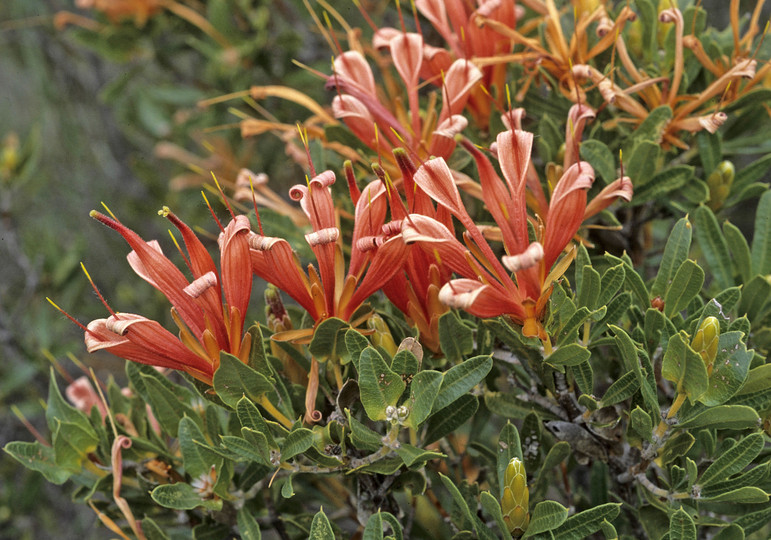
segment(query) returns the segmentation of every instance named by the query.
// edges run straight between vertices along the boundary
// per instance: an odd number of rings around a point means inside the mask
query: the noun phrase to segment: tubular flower
[[[308,264],[306,275],[286,239],[250,234],[249,241],[252,269],[255,274],[284,291],[306,310],[317,323],[329,317],[337,317],[347,321],[368,297],[378,290],[401,268],[407,253],[407,248],[400,235],[385,239],[380,231],[387,209],[384,187],[376,180],[364,188],[356,205],[354,227],[349,264],[346,272],[333,203],[329,187],[336,181],[333,171],[326,171],[312,178],[307,185],[296,185],[290,189],[290,196],[298,201],[310,221],[313,231],[305,236],[317,259],[317,267]]]
[[[442,286],[449,281],[452,271],[435,260],[433,256],[414,246],[409,251],[403,266],[383,287],[383,291],[392,303],[406,315],[419,332],[421,343],[434,352],[439,352],[438,322],[440,316],[449,309],[439,301],[439,292]],[[394,156],[401,173],[407,204],[402,201],[398,192],[392,188],[388,188],[388,181],[385,171],[376,166],[372,167],[386,185],[393,221],[382,229],[386,235],[398,234],[403,220],[411,213],[417,213],[434,218],[448,227],[452,227],[452,216],[442,205],[435,209],[430,197],[413,181],[416,168],[403,149],[395,149]]]
[[[449,210],[465,228],[465,247],[446,226],[429,217],[413,214],[404,220],[403,233],[406,243],[416,243],[462,277],[443,285],[439,295],[440,300],[449,306],[463,309],[482,318],[507,315],[515,322],[522,325],[524,335],[548,339],[541,322],[553,283],[567,268],[573,257],[565,257],[555,266],[560,256],[577,232],[584,218],[606,207],[618,197],[631,200],[632,182],[626,177],[619,179],[602,191],[591,205],[587,206],[587,191],[594,181],[594,172],[589,162],[577,161],[567,167],[554,188],[547,212],[539,216],[544,225],[537,228],[537,241],[529,242],[526,206],[526,188],[533,138],[531,133],[515,129],[498,134],[496,145],[498,158],[505,181],[501,180],[487,157],[470,144],[466,145],[476,162],[485,203],[500,230],[506,255],[499,261],[484,237],[481,229],[473,221],[463,205],[447,164],[440,158],[429,160],[415,173],[415,182],[438,203]]]
[[[664,145],[687,149],[687,145],[682,139],[682,132],[692,133],[705,130],[713,134],[728,118],[712,100],[720,95],[720,102],[724,107],[743,96],[768,73],[771,67],[768,63],[756,72],[757,62],[751,55],[752,41],[758,32],[759,2],[746,35],[740,40],[738,36],[738,1],[731,0],[731,23],[734,34],[734,52],[731,59],[725,57],[712,59],[706,53],[699,39],[694,34],[686,35],[683,15],[679,9],[672,7],[661,11],[658,20],[663,25],[673,25],[674,43],[674,63],[671,76],[651,78],[635,66],[627,49],[622,35],[615,33],[610,21],[603,18],[597,26],[597,33],[602,40],[612,33],[619,59],[628,76],[629,84],[625,87],[618,84],[614,79],[582,61],[573,61],[572,74],[579,83],[587,81],[598,88],[603,99],[626,113],[630,117],[613,120],[606,128],[620,121],[640,125],[655,108],[666,105],[672,109],[672,120],[662,129],[661,141]],[[713,79],[707,87],[695,93],[688,94],[683,79],[685,69],[684,48],[690,49],[704,68],[708,79]],[[740,79],[748,79],[747,83],[742,85]]]
[[[408,106],[406,111],[398,102],[398,97],[394,95],[392,104],[381,101],[372,71],[364,55],[355,50],[343,52],[334,60],[333,73],[327,80],[327,87],[336,89],[338,93],[332,104],[335,117],[343,121],[362,142],[374,151],[388,155],[394,147],[405,147],[422,159],[432,155],[448,158],[455,147],[454,136],[467,126],[467,121],[461,114],[472,91],[482,79],[482,73],[473,63],[460,59],[450,64],[444,73],[442,83],[443,104],[439,114],[434,109],[435,97],[430,98],[426,112],[420,110],[418,95],[421,70],[428,61],[425,55],[423,39],[420,34],[401,32],[391,29],[384,29],[375,36],[375,45],[390,49],[392,62],[403,84]],[[386,88],[395,88],[396,84],[387,84]],[[390,76],[384,70],[384,77]]]
[[[141,237],[118,221],[95,211],[90,214],[100,222],[119,232],[132,248],[126,259],[137,274],[165,295],[172,305],[172,316],[179,329],[179,338],[154,321],[132,313],[112,313],[109,318],[93,320],[87,327],[85,338],[88,351],[105,350],[117,356],[136,362],[183,371],[211,386],[214,373],[218,367],[220,352],[225,351],[246,361],[251,348],[250,334],[243,334],[244,318],[251,293],[252,279],[248,240],[250,229],[248,218],[236,215],[219,235],[220,263],[219,271],[205,247],[191,229],[165,207],[161,212],[181,233],[187,252],[186,262],[193,279],[189,280],[177,266],[163,254],[157,241],[146,242]]]
[[[438,85],[443,84],[443,74],[448,72],[454,60],[464,59],[474,62],[478,58],[488,58],[512,52],[513,41],[490,28],[476,23],[477,17],[484,17],[511,28],[516,27],[516,22],[524,13],[524,9],[513,2],[502,2],[498,0],[479,0],[475,2],[464,2],[460,0],[416,0],[415,6],[441,36],[446,44],[446,48],[435,47],[422,43],[423,61],[419,69],[420,78]],[[490,97],[480,85],[470,91],[468,99],[468,108],[476,124],[482,129],[487,129],[491,108]],[[503,92],[501,92],[505,82],[506,64],[498,63],[481,68],[481,83],[486,89],[497,88],[498,105],[502,105]],[[376,29],[373,44],[379,48],[391,48],[392,38],[403,33],[393,28]]]

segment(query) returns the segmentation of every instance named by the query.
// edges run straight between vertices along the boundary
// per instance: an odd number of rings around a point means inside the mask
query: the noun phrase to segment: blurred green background
[[[65,356],[69,353],[86,360],[81,331],[45,301],[46,295],[84,323],[106,313],[79,268],[81,260],[115,309],[139,312],[162,321],[169,315],[157,294],[130,270],[124,259],[128,249],[119,236],[89,219],[88,212],[104,201],[116,215],[146,238],[163,238],[168,224],[155,213],[165,203],[187,222],[215,229],[197,188],[173,189],[169,181],[188,171],[182,164],[158,156],[158,142],[167,141],[204,157],[211,155],[204,140],[231,155],[224,162],[208,161],[212,168],[246,166],[256,172],[268,172],[273,189],[283,194],[289,186],[303,179],[303,172],[286,156],[280,139],[266,135],[257,141],[243,141],[237,128],[229,127],[207,134],[207,128],[230,125],[238,120],[225,104],[203,109],[196,102],[256,85],[283,84],[300,88],[324,105],[329,99],[319,81],[290,62],[293,58],[326,72],[332,52],[316,32],[301,0],[211,0],[197,4],[235,47],[236,57],[226,56],[212,38],[186,21],[167,13],[152,18],[140,29],[130,21],[111,27],[96,40],[93,33],[75,27],[59,30],[54,27],[54,15],[64,10],[87,15],[68,0],[3,0],[0,4],[0,248],[0,447],[11,441],[33,438],[11,409],[12,404],[42,432],[46,429],[42,415],[51,365],[45,350],[75,377],[81,373]],[[3,454],[0,460],[0,538],[50,538],[86,540],[111,537],[86,505],[71,502],[68,486],[54,487]],[[274,98],[262,104],[284,123],[308,116],[306,111]],[[87,363],[103,375],[123,372],[123,361],[107,356],[88,357]],[[727,0],[704,1],[713,25],[727,27]],[[354,5],[348,1],[334,3],[345,17],[356,17]],[[754,2],[742,2],[743,10],[749,10]],[[388,2],[375,2],[379,10]]]

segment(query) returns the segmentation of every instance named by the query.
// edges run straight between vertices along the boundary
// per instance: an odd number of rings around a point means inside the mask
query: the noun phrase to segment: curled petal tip
[[[517,272],[534,266],[540,262],[544,256],[543,246],[538,242],[532,242],[523,253],[516,255],[502,257],[502,263],[510,272]]]

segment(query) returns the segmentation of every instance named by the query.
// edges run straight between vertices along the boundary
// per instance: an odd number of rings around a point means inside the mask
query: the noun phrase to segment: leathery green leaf
[[[658,274],[651,288],[651,295],[663,297],[670,285],[678,269],[687,258],[691,243],[692,235],[692,228],[690,223],[687,218],[681,218],[675,225],[668,238],[659,268]]]
[[[410,385],[410,396],[409,400],[411,407],[410,413],[405,423],[410,427],[417,429],[429,416],[442,383],[443,377],[442,373],[431,370],[424,370],[414,376]]]
[[[461,361],[463,357],[473,351],[473,332],[460,318],[456,312],[452,311],[448,311],[439,318],[438,329],[439,334],[440,346],[447,359],[452,363],[456,363]]]
[[[742,386],[747,379],[750,364],[754,354],[747,350],[745,345],[742,341],[742,332],[734,331],[719,335],[717,354],[709,380],[707,392],[698,400],[707,405],[712,406],[722,404],[732,397]]]
[[[524,535],[522,536],[523,540],[532,536],[555,529],[564,523],[568,517],[568,509],[554,501],[540,501],[535,507],[532,513],[529,525]]]
[[[175,438],[178,432],[178,426],[183,417],[187,416],[200,423],[200,418],[191,407],[182,401],[164,385],[160,383],[154,378],[142,375],[142,379],[147,389],[151,408],[163,430]]]
[[[238,510],[237,517],[237,523],[240,534],[243,540],[261,540],[261,534],[259,526],[256,520],[249,512],[249,511],[242,507],[242,508]]]
[[[751,252],[752,270],[754,274],[766,275],[771,274],[771,190],[767,190],[761,197],[756,213],[755,226]]]
[[[704,472],[699,479],[699,485],[704,487],[717,482],[728,480],[730,476],[741,471],[755,459],[763,448],[763,435],[760,433],[754,433],[745,437],[728,450],[720,455]]]
[[[346,331],[349,327],[348,323],[338,318],[331,317],[321,322],[315,330],[309,348],[312,355],[319,360],[339,357],[347,352],[345,337]]]
[[[268,378],[245,364],[236,357],[223,351],[220,355],[220,365],[213,377],[213,385],[215,390],[224,403],[231,407],[235,408],[239,400],[246,394],[252,401],[256,401],[264,394],[274,389]]]
[[[601,277],[599,273],[590,266],[585,266],[582,273],[582,279],[577,285],[577,299],[576,297],[577,306],[584,306],[593,311],[597,306],[601,288]]]
[[[184,417],[179,424],[179,431],[178,436],[180,448],[186,473],[195,478],[209,473],[212,465],[219,471],[222,465],[222,458],[217,454],[198,443],[206,444],[205,438],[200,428],[193,420],[188,417]]]
[[[732,255],[731,259],[734,267],[735,272],[739,274],[742,283],[748,282],[752,276],[751,252],[746,239],[738,227],[726,220],[723,224],[723,232]]]
[[[432,412],[443,409],[468,392],[473,388],[488,374],[491,369],[493,364],[491,355],[481,355],[469,359],[461,363],[454,366],[444,373],[441,386],[432,407]]]
[[[580,146],[580,152],[581,158],[589,162],[606,184],[610,183],[616,179],[616,169],[614,157],[609,148],[602,142],[596,139],[589,139],[582,142]]]
[[[694,232],[698,243],[706,259],[715,281],[722,290],[734,285],[732,265],[727,242],[712,211],[707,206],[700,206],[695,211],[693,216],[694,224]]]
[[[677,394],[686,394],[692,403],[699,399],[708,389],[708,379],[706,367],[701,356],[690,348],[682,334],[676,334],[670,338],[662,363],[662,377],[676,384]]]
[[[500,432],[497,451],[497,477],[501,492],[498,496],[502,495],[505,471],[511,459],[515,457],[523,461],[520,438],[517,428],[512,423],[507,422]]]
[[[686,308],[691,301],[698,295],[704,282],[704,271],[694,262],[690,260],[685,260],[680,266],[675,274],[671,283],[664,297],[665,303],[665,314],[670,318],[675,314]]]
[[[306,428],[298,428],[291,431],[286,437],[281,447],[281,460],[286,461],[310,448],[313,443],[313,435],[312,431]]]
[[[687,429],[706,427],[717,429],[743,429],[759,426],[760,419],[757,413],[753,408],[742,405],[719,405],[721,406],[711,407],[704,412],[696,415],[676,425],[678,428]]]
[[[719,494],[711,497],[703,498],[704,502],[724,502],[748,504],[757,504],[769,501],[769,495],[759,487],[753,486],[745,486],[731,491]]]
[[[160,505],[164,507],[179,510],[191,510],[198,507],[202,507],[208,510],[219,511],[222,507],[222,499],[202,499],[199,493],[189,484],[182,482],[162,485],[156,487],[151,493],[152,499]]]
[[[14,441],[7,444],[4,449],[7,453],[26,467],[39,472],[50,482],[59,485],[65,482],[73,473],[65,470],[56,463],[54,449],[49,446],[45,446],[37,441],[30,443],[26,442]]]
[[[636,393],[640,386],[640,382],[635,373],[630,371],[626,373],[614,382],[608,389],[603,396],[601,402],[601,408],[618,403],[627,399]]]
[[[670,540],[696,540],[696,527],[691,517],[680,507],[678,510],[674,512],[670,518],[670,527],[669,536]]]
[[[576,514],[568,518],[565,523],[552,532],[557,539],[564,540],[582,540],[600,529],[605,520],[611,521],[617,517],[620,511],[620,504],[614,503],[607,503]]]
[[[360,354],[359,365],[359,382],[361,401],[369,418],[374,421],[386,419],[386,407],[395,406],[406,385],[400,376],[391,370],[378,351],[372,347],[368,347]]]
[[[557,348],[553,353],[544,359],[545,362],[554,366],[575,366],[581,364],[586,361],[591,357],[591,352],[585,347],[577,343],[573,343],[571,344]]]
[[[480,502],[484,511],[494,519],[503,537],[508,533],[508,529],[504,520],[499,500],[496,498],[488,491],[484,491],[480,493]]]
[[[424,443],[426,445],[436,441],[453,431],[468,420],[476,413],[478,406],[478,401],[475,395],[465,394],[458,399],[450,406],[436,412],[429,418]]]
[[[314,515],[309,532],[309,540],[329,540],[335,538],[330,522],[324,513],[322,508]]]

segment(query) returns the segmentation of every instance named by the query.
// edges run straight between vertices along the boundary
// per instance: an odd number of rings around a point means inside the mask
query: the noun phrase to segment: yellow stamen
[[[119,221],[117,218],[109,208],[102,200],[100,203],[102,206],[106,211],[115,221]]]

